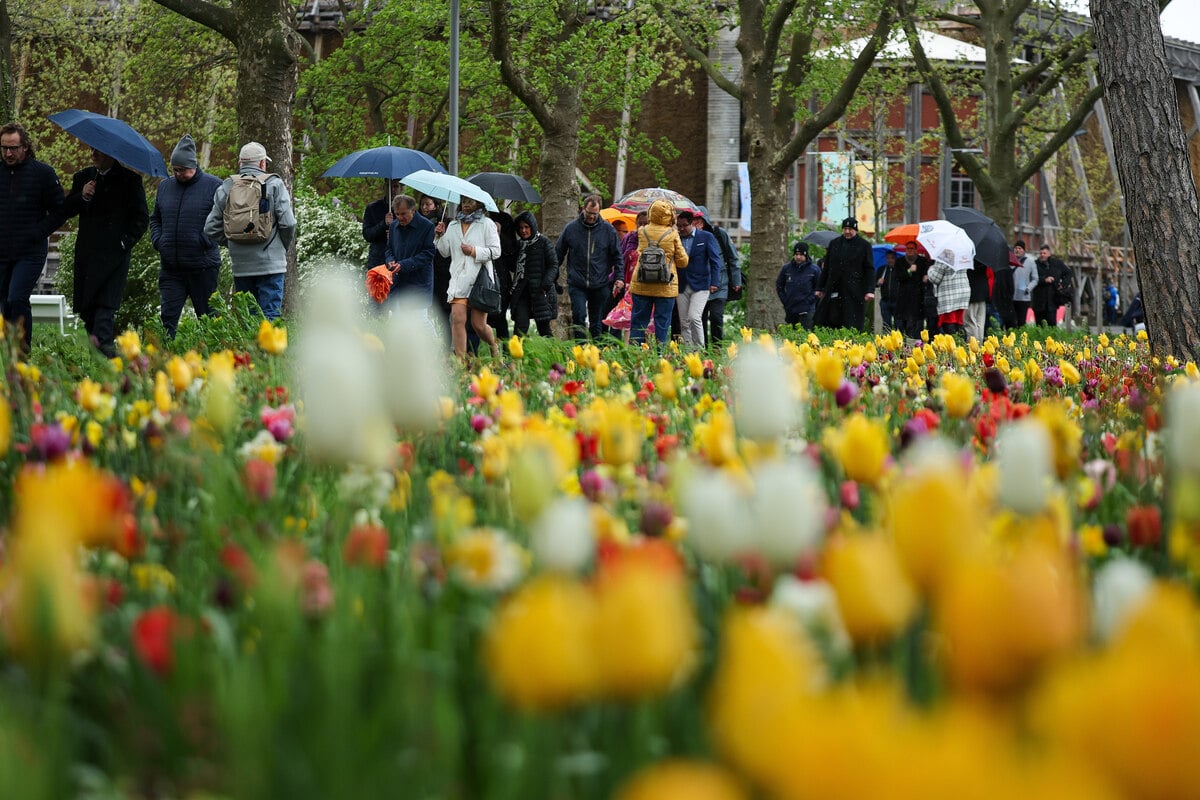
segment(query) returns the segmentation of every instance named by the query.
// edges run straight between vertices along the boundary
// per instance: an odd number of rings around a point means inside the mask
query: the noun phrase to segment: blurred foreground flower
[[[261,323],[256,338],[258,346],[265,352],[272,355],[282,354],[287,348],[288,340],[287,329],[281,326],[276,326],[264,318]]]
[[[616,795],[616,800],[741,800],[747,796],[732,775],[716,765],[697,762],[670,761],[647,768],[633,777]]]

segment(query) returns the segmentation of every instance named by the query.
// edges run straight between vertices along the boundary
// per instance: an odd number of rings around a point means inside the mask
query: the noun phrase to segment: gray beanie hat
[[[190,168],[194,169],[199,167],[195,143],[190,134],[185,134],[180,140],[173,151],[170,160],[170,165],[186,168]]]

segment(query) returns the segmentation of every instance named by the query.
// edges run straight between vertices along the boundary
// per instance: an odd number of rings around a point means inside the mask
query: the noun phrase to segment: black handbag
[[[489,314],[498,314],[501,310],[501,293],[495,278],[491,263],[490,262],[481,266],[476,279],[468,296],[468,307]]]

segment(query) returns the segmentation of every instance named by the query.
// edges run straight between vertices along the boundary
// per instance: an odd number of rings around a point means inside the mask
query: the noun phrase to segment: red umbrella
[[[366,277],[366,284],[369,294],[375,302],[382,304],[389,296],[393,280],[391,272],[386,265],[379,265],[368,271]]]

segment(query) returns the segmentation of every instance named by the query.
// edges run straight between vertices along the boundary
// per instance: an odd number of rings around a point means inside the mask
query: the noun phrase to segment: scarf
[[[457,212],[455,219],[460,222],[471,224],[480,220],[484,214],[484,209],[481,206],[469,214],[460,211]]]
[[[518,239],[518,252],[515,269],[514,280],[514,284],[518,284],[524,281],[526,264],[526,255],[529,245],[536,241],[537,236],[532,236],[528,239]]]

